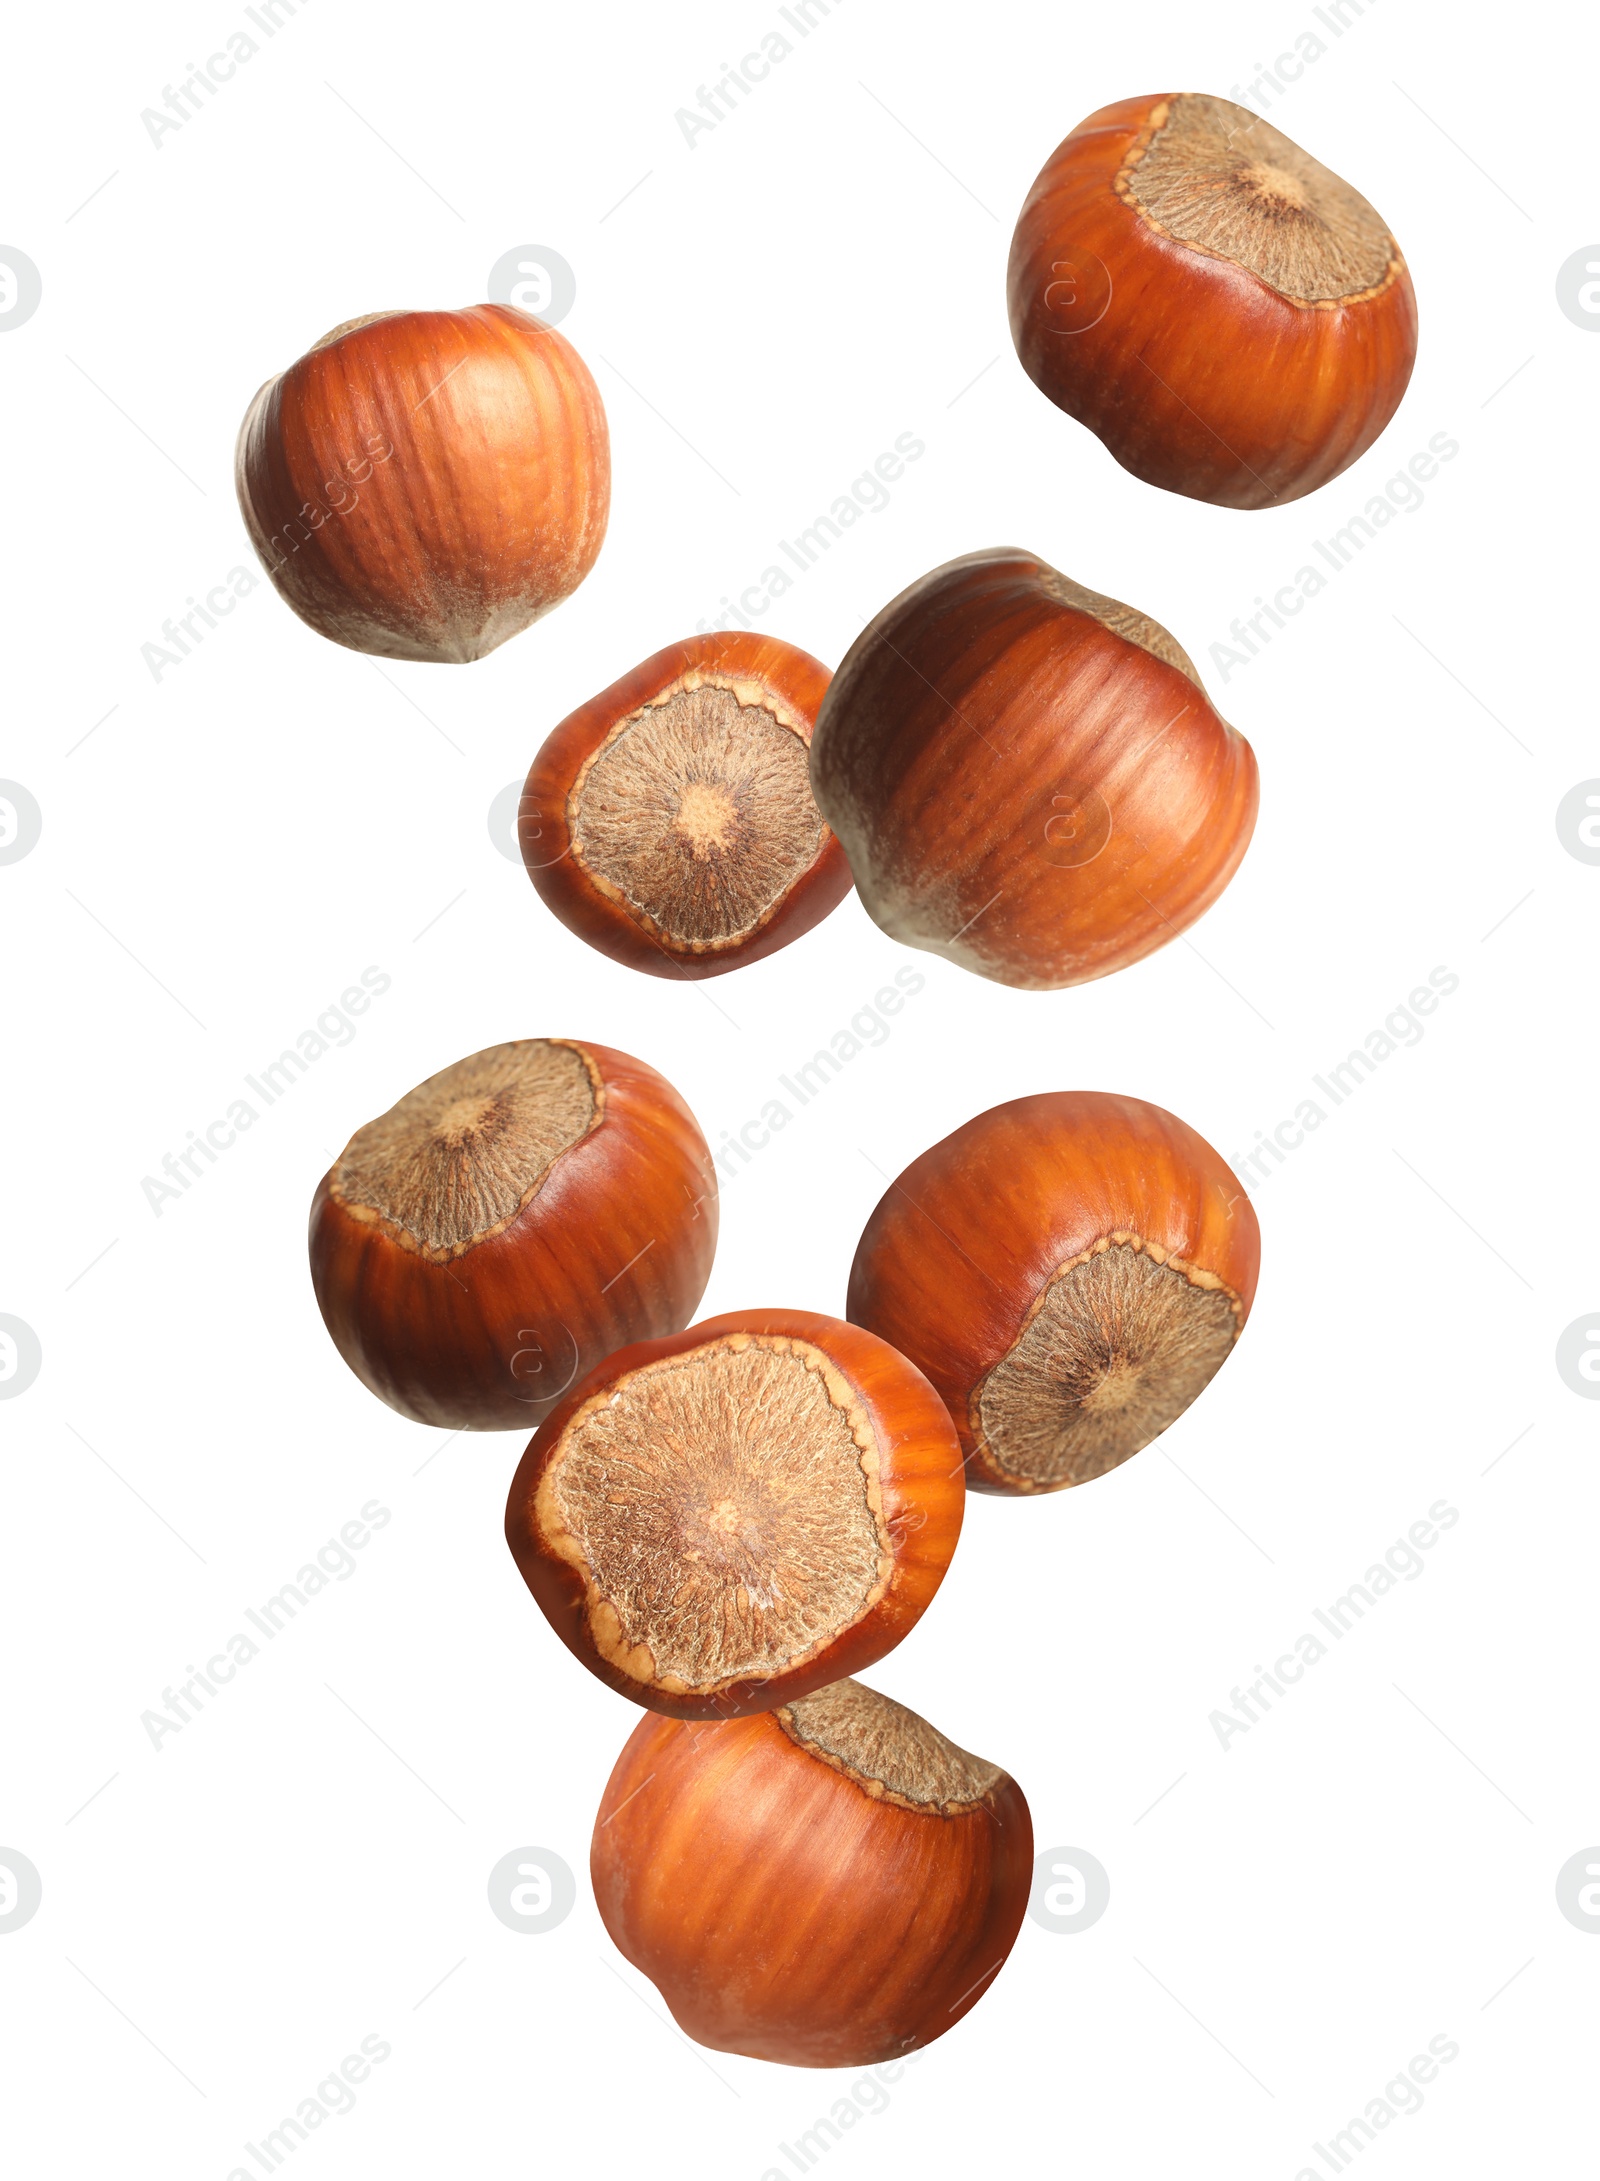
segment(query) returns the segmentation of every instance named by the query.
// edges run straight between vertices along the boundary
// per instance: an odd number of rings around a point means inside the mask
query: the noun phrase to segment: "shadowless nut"
[[[677,1330],[693,1314],[709,1276],[717,1230],[717,1190],[708,1148],[688,1107],[669,1083],[646,1064],[603,1046],[566,1039],[529,1039],[490,1047],[432,1076],[354,1136],[316,1191],[310,1218],[310,1266],[323,1321],[345,1361],[370,1390],[413,1421],[450,1429],[511,1430],[537,1424],[579,1377],[624,1343]]]
[[[590,1868],[600,1915],[620,1952],[656,1985],[682,2030],[709,2048],[802,2067],[860,2067],[894,2059],[943,2035],[989,1990],[1019,1931],[1030,1889],[1034,1840],[1023,1791],[997,1766],[960,1749],[912,1711],[847,1678],[767,1714],[704,1727],[648,1717],[632,1733],[607,1786],[593,1837]]]
[[[591,570],[605,534],[610,492],[609,441],[601,396],[578,353],[558,332],[511,306],[485,304],[454,311],[385,311],[342,324],[256,395],[241,429],[235,467],[240,503],[253,543],[280,595],[318,633],[360,652],[413,661],[458,662],[481,658],[565,599]]]
[[[1409,382],[1418,339],[1415,293],[1398,245],[1368,200],[1260,117],[1226,100],[1197,93],[1129,98],[1090,115],[1059,146],[1029,191],[1012,241],[1007,288],[1013,341],[1027,374],[1049,399],[1094,432],[1123,467],[1150,484],[1218,505],[1256,509],[1294,500],[1334,478],[1372,445],[1393,416]]]
[[[830,676],[820,661],[775,638],[727,631],[674,644],[654,655],[556,726],[534,760],[522,798],[518,835],[533,885],[566,927],[617,962],[677,979],[710,977],[769,955],[821,921],[851,889],[849,865],[811,797],[807,761],[812,725]]]
[[[1168,632],[1146,615],[1077,584],[1028,552],[998,548],[957,559],[921,578],[885,608],[852,645],[824,697],[812,740],[812,780],[818,806],[845,848],[864,907],[888,934],[1005,984],[1041,990],[1085,982],[1132,964],[1183,931],[1218,897],[1242,859],[1256,819],[1257,773],[1251,746],[1214,711],[1189,658]]]
[[[979,1115],[912,1161],[867,1221],[850,1273],[847,1312],[915,1361],[939,1390],[959,1431],[972,1487],[1011,1495],[1059,1490],[1102,1476],[1165,1431],[1201,1392],[1229,1355],[1253,1302],[1259,1267],[1259,1229],[1251,1202],[1225,1162],[1195,1131],[1159,1106],[1098,1091],[1025,1096]]]
[[[774,1707],[879,1660],[911,1629],[938,1588],[956,1546],[965,1502],[961,1453],[948,1414],[923,1374],[870,1332],[811,1312],[770,1310],[729,1314],[611,1356],[549,1416],[526,1450],[508,1496],[506,1537],[526,1583],[558,1635],[595,1675],[638,1704],[684,1719],[728,1718]]]

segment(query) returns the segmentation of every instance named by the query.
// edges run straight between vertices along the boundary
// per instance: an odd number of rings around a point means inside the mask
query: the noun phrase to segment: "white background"
[[[1129,1091],[1171,1107],[1237,1161],[1438,965],[1460,979],[1432,1019],[1254,1191],[1265,1237],[1260,1299],[1238,1355],[1160,1445],[1093,1487],[1030,1504],[979,1498],[937,1606],[872,1680],[1019,1777],[1043,1846],[1076,1844],[1110,1871],[1110,1910],[1081,1936],[1027,1925],[994,1988],[818,2161],[831,2173],[946,2172],[1001,2158],[1110,2176],[1293,2176],[1437,2034],[1460,2054],[1361,2160],[1389,2174],[1539,2172],[1591,2144],[1595,1939],[1557,1911],[1556,1870],[1600,1835],[1594,1713],[1596,1416],[1556,1374],[1558,1334],[1600,1304],[1591,1237],[1593,870],[1557,841],[1557,801],[1598,772],[1579,510],[1592,496],[1593,341],[1556,308],[1556,271],[1600,229],[1585,134],[1548,90],[1586,79],[1579,24],[1535,8],[1491,29],[1384,0],[1335,37],[1308,6],[916,9],[845,0],[803,40],[769,6],[438,9],[310,0],[196,118],[154,147],[139,114],[247,18],[207,5],[29,14],[8,36],[3,235],[42,270],[42,307],[0,341],[9,669],[1,772],[38,798],[40,845],[2,869],[7,1180],[0,1307],[37,1331],[44,1368],[0,1417],[4,1674],[0,1839],[43,1873],[42,1909],[0,1944],[1,2123],[25,2174],[224,2177],[369,2034],[392,2054],[290,2161],[307,2174],[767,2174],[852,2080],[696,2053],[606,1941],[587,1893],[587,1840],[605,1777],[637,1715],[561,1650],[521,1586],[499,1532],[519,1439],[430,1434],[374,1402],[325,1339],[304,1264],[311,1189],[351,1132],[436,1068],[497,1039],[563,1033],[620,1045],[665,1071],[718,1143],[910,959],[928,979],[892,1030],[728,1184],[707,1312],[774,1303],[839,1312],[855,1239],[888,1174],[979,1109],[1052,1086]],[[833,662],[882,602],[947,557],[1011,542],[1167,623],[1261,759],[1262,821],[1239,877],[1188,941],[1082,991],[1015,993],[891,944],[852,901],[779,957],[693,990],[615,968],[558,927],[487,831],[489,805],[565,712],[740,591],[905,432],[927,451],[761,623]],[[1325,45],[1271,115],[1376,203],[1408,251],[1423,323],[1412,388],[1379,446],[1310,501],[1243,515],[1146,489],[1032,389],[1010,351],[1002,277],[1012,221],[1033,174],[1072,124],[1109,99],[1175,87],[1228,93],[1309,30]],[[236,425],[259,382],[358,312],[481,301],[490,264],[524,242],[559,250],[578,277],[566,332],[595,371],[612,423],[615,489],[609,540],[588,583],[546,621],[471,668],[377,664],[311,635],[265,584],[157,682],[140,647],[251,556],[230,483]],[[140,1718],[372,1498],[393,1513],[357,1566],[158,1753]],[[370,964],[393,980],[358,1028],[158,1219],[140,1186]],[[1270,1716],[1222,1749],[1209,1718],[1441,1498],[1460,1520]],[[1440,432],[1459,455],[1261,655],[1222,681],[1209,649]],[[550,1848],[579,1873],[577,1908],[545,1936],[513,1933],[488,1912],[487,1872],[519,1845]],[[687,146],[674,112],[775,27],[795,48],[734,116]]]

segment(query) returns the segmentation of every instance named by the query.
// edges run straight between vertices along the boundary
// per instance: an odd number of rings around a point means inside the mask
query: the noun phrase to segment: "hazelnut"
[[[1039,990],[1089,981],[1137,961],[1190,926],[1221,893],[1247,849],[1257,809],[1257,767],[1249,744],[1214,711],[1191,661],[1169,633],[1145,614],[1082,587],[1028,552],[999,548],[957,559],[920,578],[884,609],[852,645],[824,697],[812,740],[812,782],[818,806],[844,846],[863,905],[888,934],[1006,984]]]
[[[1219,505],[1255,509],[1294,500],[1334,478],[1372,445],[1394,415],[1411,375],[1417,339],[1416,296],[1397,242],[1367,199],[1259,116],[1229,101],[1200,93],[1129,98],[1090,115],[1059,146],[1029,191],[1012,241],[1008,286],[1012,338],[1027,374],[1051,401],[1094,431],[1120,465],[1150,484]]]
[[[1019,1931],[1030,1889],[1034,1842],[1023,1791],[997,1766],[959,1748],[911,1710],[848,1678],[759,1716],[706,1726],[648,1716],[635,1728],[610,1778],[593,1835],[591,1873],[600,1915],[620,1952],[656,1985],[683,2031],[705,2046],[796,2066],[859,2067],[895,2059],[945,2033],[989,1990]]]
[[[509,1492],[505,1534],[524,1579],[560,1638],[597,1677],[638,1704],[682,1718],[730,1717],[778,1705],[880,1659],[911,1629],[937,1590],[956,1547],[964,1505],[961,1448],[940,1399],[921,1372],[870,1332],[812,1312],[767,1310],[726,1315],[612,1355],[546,1419],[527,1449]]]
[[[1105,1475],[1170,1427],[1228,1358],[1253,1302],[1259,1267],[1259,1227],[1249,1199],[1226,1163],[1193,1129],[1162,1108],[1128,1096],[1064,1091],[1020,1098],[980,1114],[914,1160],[881,1199],[862,1234],[850,1275],[847,1312],[916,1362],[941,1393],[958,1431],[974,1488],[1013,1495],[1059,1490]]]
[[[240,505],[254,545],[280,595],[318,633],[358,651],[417,662],[467,661],[482,657],[565,599],[592,568],[605,534],[610,492],[609,440],[600,394],[576,350],[555,330],[511,306],[484,304],[453,311],[384,311],[340,325],[256,395],[241,428],[235,468]]]
[[[643,1337],[675,1331],[692,1315],[709,1277],[717,1230],[717,1191],[709,1150],[689,1108],[662,1075],[636,1059],[599,1045],[567,1039],[528,1039],[491,1047],[437,1073],[357,1132],[316,1190],[310,1221],[311,1270],[319,1307],[338,1350],[363,1383],[400,1413],[427,1425],[476,1430],[526,1429],[547,1414],[564,1392],[612,1350]]]
[[[567,927],[614,960],[658,975],[694,978],[716,975],[769,955],[819,922],[851,890],[849,864],[812,800],[807,763],[812,726],[830,675],[820,661],[778,639],[724,631],[667,646],[554,728],[533,762],[522,800],[518,833],[530,877],[542,899]]]

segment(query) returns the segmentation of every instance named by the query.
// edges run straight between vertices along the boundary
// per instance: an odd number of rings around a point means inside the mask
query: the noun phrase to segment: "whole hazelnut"
[[[678,1329],[691,1316],[709,1277],[717,1231],[717,1190],[709,1151],[688,1106],[656,1070],[608,1047],[566,1039],[528,1039],[490,1047],[434,1075],[356,1133],[317,1188],[310,1216],[310,1268],[324,1323],[344,1359],[372,1392],[414,1421],[450,1429],[526,1429],[546,1415],[572,1384],[618,1346]]]
[[[947,2032],[989,1991],[1017,1936],[1029,1897],[1033,1854],[1031,1819],[1021,1788],[999,1767],[960,1748],[906,1707],[848,1678],[766,1714],[708,1726],[649,1716],[635,1728],[609,1780],[592,1838],[591,1873],[600,1916],[621,1954],[656,1985],[686,2035],[711,2048],[796,2066],[861,2067],[899,2058]]]
[[[1224,1161],[1198,1133],[1164,1109],[1139,1099],[1096,1092],[1060,1092],[1019,1098],[980,1114],[914,1160],[890,1187],[867,1222],[851,1269],[847,1307],[850,1318],[891,1342],[926,1373],[948,1406],[976,1489],[1017,1495],[1059,1490],[1102,1476],[1145,1446],[1179,1417],[1226,1361],[1251,1309],[1259,1273],[1260,1233],[1250,1198]]]
[[[1242,859],[1257,815],[1257,767],[1249,744],[1214,711],[1190,659],[1170,634],[1147,615],[1083,587],[1028,552],[1000,549],[972,554],[931,571],[891,602],[853,643],[824,696],[811,743],[815,800],[845,848],[863,906],[889,935],[1008,985],[1044,990],[1083,982],[1132,964],[1187,929],[1219,895]]]
[[[773,1707],[881,1659],[911,1629],[937,1590],[956,1547],[965,1502],[961,1452],[943,1404],[923,1374],[873,1333],[812,1312],[771,1310],[733,1313],[611,1355],[548,1416],[525,1452],[507,1499],[506,1537],[524,1579],[561,1640],[601,1681],[642,1706],[682,1718],[728,1718]]]
[[[1260,508],[1295,500],[1336,476],[1370,447],[1394,414],[1410,378],[1417,342],[1416,296],[1398,244],[1366,198],[1259,116],[1227,100],[1199,93],[1129,98],[1090,115],[1059,146],[1030,189],[1012,241],[1008,285],[1012,337],[1027,374],[1050,400],[1095,432],[1122,467],[1155,486],[1227,507]]]
[[[533,762],[520,806],[519,839],[531,880],[543,901],[567,927],[616,961],[657,975],[693,979],[717,975],[769,955],[821,921],[851,889],[849,864],[813,802],[807,761],[813,721],[830,677],[826,666],[778,638],[723,631],[668,646],[578,709],[552,731]]]
[[[318,633],[358,651],[404,660],[457,663],[482,657],[565,599],[590,571],[605,535],[610,493],[609,440],[601,397],[580,356],[558,332],[512,306],[484,304],[453,311],[381,311],[337,327],[255,396],[241,428],[235,465],[239,501],[253,543],[280,595]]]

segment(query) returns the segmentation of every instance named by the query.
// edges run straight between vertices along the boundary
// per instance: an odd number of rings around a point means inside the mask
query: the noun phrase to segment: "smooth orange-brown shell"
[[[872,1795],[794,1743],[770,1715],[706,1726],[648,1717],[634,1730],[608,1783],[592,1840],[591,1871],[599,1913],[619,1951],[657,1986],[682,2029],[704,2046],[798,2066],[859,2067],[898,2058],[950,2029],[989,1989],[1021,1926],[1030,1886],[1034,1842],[1021,1788],[1004,1773],[984,1802],[955,1813],[907,1809]]]
[[[481,304],[454,311],[400,311],[349,322],[260,389],[241,427],[236,460],[237,493],[252,541],[278,591],[305,622],[332,641],[378,656],[433,662],[480,658],[569,596],[592,567],[606,532],[610,489],[609,439],[602,399],[579,354],[559,332],[509,305]]]
[[[1284,504],[1318,488],[1354,462],[1382,433],[1406,390],[1417,348],[1417,306],[1411,278],[1396,246],[1389,275],[1373,290],[1324,304],[1292,301],[1245,267],[1176,240],[1151,222],[1115,185],[1172,103],[1171,93],[1125,99],[1091,114],[1059,145],[1029,190],[1013,237],[1007,278],[1013,344],[1030,378],[1050,400],[1097,434],[1120,465],[1150,484],[1215,504],[1248,509]]]
[[[822,703],[812,743],[812,784],[820,809],[844,845],[864,907],[891,936],[1012,986],[1045,990],[1092,980],[1135,962],[1182,932],[1218,897],[1241,861],[1253,831],[1259,792],[1252,748],[1215,710],[1196,679],[1076,604],[1058,572],[1029,552],[998,549],[971,554],[930,572],[892,601],[851,645]]]

